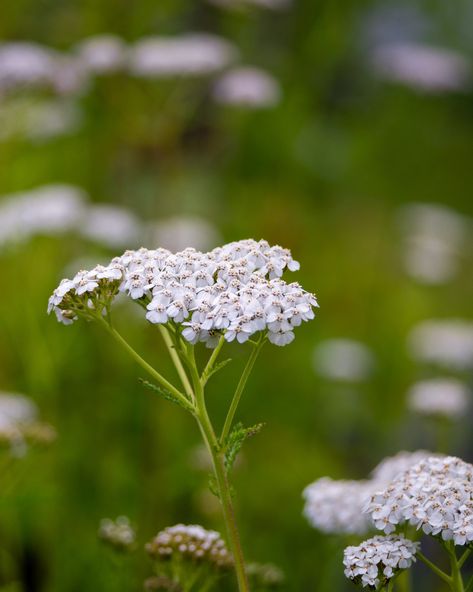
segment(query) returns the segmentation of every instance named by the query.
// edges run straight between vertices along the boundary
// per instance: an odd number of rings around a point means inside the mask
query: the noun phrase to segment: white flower
[[[26,86],[40,86],[52,84],[54,77],[57,54],[45,47],[33,43],[19,42],[13,43],[5,43],[0,45],[0,90],[8,90]]]
[[[384,458],[371,472],[372,481],[376,483],[376,488],[383,484],[388,484],[401,474],[424,459],[436,456],[443,459],[443,455],[437,455],[425,450],[416,450],[418,451],[410,452],[402,451],[391,457]]]
[[[372,528],[372,524],[367,515],[361,511],[372,494],[374,487],[372,481],[354,481],[334,480],[324,477],[307,486],[303,493],[305,501],[304,514],[313,527],[323,532],[331,534],[366,534]]]
[[[73,229],[77,226],[81,219],[84,211],[85,194],[78,188],[67,185],[47,185],[25,192],[8,195],[3,198],[0,205],[0,246],[12,242],[18,242],[27,240],[31,237],[40,234],[53,235]]]
[[[410,409],[418,413],[426,415],[439,415],[449,417],[457,417],[462,415],[468,407],[469,399],[469,391],[466,385],[458,380],[447,378],[439,378],[428,380],[420,381],[412,385],[408,393],[408,405]]]
[[[272,247],[265,241],[244,240],[226,245],[205,253],[189,248],[175,254],[164,249],[128,251],[113,260],[105,273],[100,265],[89,272],[80,272],[70,283],[63,280],[50,299],[49,312],[55,310],[60,321],[69,322],[82,315],[93,315],[94,306],[105,306],[104,300],[110,305],[118,289],[146,306],[146,318],[152,323],[166,323],[171,320],[182,326],[182,336],[193,344],[202,341],[209,347],[215,347],[221,334],[228,341],[247,342],[255,333],[266,332],[269,341],[278,345],[286,345],[294,339],[293,328],[315,317],[313,308],[318,306],[315,297],[301,288],[297,283],[288,284],[279,278],[288,269],[297,269],[299,265],[288,250],[277,246]],[[86,293],[93,293],[92,308],[80,298]]]
[[[465,243],[473,225],[470,219],[454,210],[445,206],[436,204],[414,203],[402,207],[399,213],[399,220],[404,241],[403,250],[404,265],[407,273],[417,281],[428,284],[441,284],[451,280],[459,269],[460,259],[465,249]]]
[[[430,457],[421,461],[400,475],[387,487],[373,494],[365,509],[374,522],[376,527],[388,534],[394,531],[398,525],[406,522],[433,536],[441,536],[443,540],[452,540],[457,545],[464,545],[473,541],[473,466],[455,457]]]
[[[113,35],[99,35],[82,40],[75,50],[80,61],[87,70],[96,74],[104,74],[117,71],[125,65],[126,59],[126,46],[122,39]]]
[[[213,95],[215,100],[220,103],[230,105],[236,105],[251,108],[257,108],[273,106],[279,102],[281,93],[279,85],[276,79],[266,72],[260,69],[253,67],[238,67],[224,73],[216,82],[213,91]]]
[[[350,339],[330,339],[321,342],[315,347],[313,360],[316,372],[322,376],[334,380],[352,382],[361,381],[369,377],[373,370],[375,363],[373,354],[369,348],[363,343]]]
[[[330,534],[365,534],[374,528],[373,521],[363,510],[375,492],[388,485],[399,475],[416,464],[421,460],[431,456],[430,452],[420,450],[415,452],[401,452],[392,457],[385,458],[372,472],[370,480],[336,480],[326,477],[317,480],[306,488],[303,493],[305,501],[304,513],[310,523],[313,527]]]
[[[135,244],[137,243],[142,231],[141,224],[134,214],[125,208],[109,204],[102,204],[89,207],[86,211],[83,220],[80,225],[79,230],[85,237],[112,248]]]
[[[129,68],[134,75],[143,77],[152,78],[174,77],[180,75],[187,75],[192,76],[210,74],[222,69],[234,60],[237,52],[229,42],[216,36],[205,34],[193,33],[174,37],[152,37],[140,40],[129,51]]]
[[[473,367],[473,321],[458,319],[430,319],[422,322],[415,326],[409,335],[408,346],[412,356],[418,361],[436,364],[454,370],[464,370]]]
[[[398,536],[376,536],[363,542],[359,546],[348,546],[344,552],[344,564],[346,577],[363,586],[378,590],[380,586],[385,586],[387,582],[401,570],[409,568],[416,559],[415,556],[420,544],[407,539],[402,535]]]
[[[133,548],[136,538],[135,532],[130,523],[129,519],[125,516],[120,516],[114,521],[107,518],[101,520],[98,534],[100,538],[112,546],[120,550],[129,550]]]
[[[382,45],[375,50],[372,61],[373,68],[379,76],[392,81],[401,83],[421,91],[435,93],[464,90],[470,83],[469,66],[464,56],[451,50],[425,45],[418,43],[400,42]]]

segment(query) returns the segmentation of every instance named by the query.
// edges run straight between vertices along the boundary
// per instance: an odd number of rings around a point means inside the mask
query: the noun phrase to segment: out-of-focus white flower
[[[389,534],[395,531],[397,525],[407,522],[429,535],[440,536],[446,541],[452,540],[455,545],[462,546],[473,542],[473,466],[455,457],[430,457],[421,461],[400,475],[388,487],[375,492],[364,510],[370,515],[377,528]]]
[[[38,422],[38,409],[34,402],[30,399],[22,395],[17,394],[0,392],[0,444],[7,444],[13,456],[24,456],[27,450],[27,444],[30,442],[40,444],[48,444],[54,440],[56,436],[56,432],[50,425]]]
[[[407,470],[421,461],[427,458],[436,456],[443,459],[443,455],[437,455],[425,450],[418,450],[413,452],[402,451],[391,457],[387,457],[380,462],[373,470],[371,473],[372,480],[378,484],[386,483],[387,484],[392,481]]]
[[[372,65],[376,74],[384,79],[404,84],[417,90],[425,92],[437,93],[462,90],[468,87],[470,83],[470,69],[464,56],[457,52],[441,48],[424,45],[419,43],[399,42],[380,46],[374,50],[372,58]]]
[[[410,389],[408,395],[408,406],[413,411],[425,415],[437,415],[449,417],[457,417],[462,415],[468,407],[469,399],[469,392],[467,386],[461,381],[449,378],[438,378],[416,382]]]
[[[275,78],[263,70],[253,67],[240,67],[225,72],[216,82],[213,91],[214,99],[218,102],[224,104],[242,106],[250,108],[257,108],[273,106],[279,102],[281,93],[279,84]]]
[[[430,284],[438,284],[443,283],[451,279],[457,271],[459,263],[459,258],[463,250],[465,242],[473,225],[471,220],[448,207],[435,204],[421,204],[414,203],[403,207],[399,213],[399,220],[404,241],[403,257],[406,270],[409,275],[419,281]]]
[[[179,524],[164,529],[150,542],[146,546],[147,553],[154,559],[160,561],[167,560],[174,556],[178,556],[185,560],[201,563],[207,563],[212,567],[219,570],[231,567],[233,563],[231,555],[227,549],[225,543],[218,532],[205,530],[201,525],[187,525]]]
[[[191,246],[202,251],[210,249],[214,247],[221,242],[221,236],[217,228],[208,220],[196,216],[192,217],[174,217],[162,220],[151,224],[149,228],[150,240],[153,244],[159,245],[172,251],[179,251]]]
[[[55,91],[61,95],[79,95],[83,94],[88,90],[90,81],[89,71],[84,66],[75,56],[62,56],[56,60],[53,78],[53,86]]]
[[[260,564],[262,563],[249,563],[246,567],[247,574],[255,584],[255,587],[269,588],[271,589],[278,588],[285,583],[285,573],[277,566],[270,563]]]
[[[287,8],[292,4],[291,0],[207,0],[212,4],[225,8],[234,9],[239,9],[251,6],[254,6],[260,8],[275,10],[279,10]]]
[[[16,137],[25,138],[35,142],[41,142],[76,131],[81,122],[81,113],[77,105],[69,101],[61,100],[32,100],[25,97],[3,102],[0,106],[0,139],[5,140]]]
[[[353,382],[363,380],[369,377],[373,370],[375,363],[373,354],[367,346],[360,342],[349,339],[330,339],[319,343],[315,349],[313,357],[314,368],[318,374],[325,377],[333,380]]]
[[[173,37],[150,37],[137,42],[129,51],[129,68],[132,74],[143,77],[152,78],[170,77],[184,75],[202,75],[214,73],[226,67],[236,58],[237,52],[231,43],[215,35],[194,33]]]
[[[393,578],[400,570],[409,568],[416,559],[416,554],[420,544],[407,539],[402,535],[396,536],[376,536],[363,542],[358,546],[350,546],[345,549],[344,556],[345,576],[356,583],[378,590],[384,588],[389,580]]]
[[[0,202],[0,247],[10,242],[23,241],[37,234],[57,234],[75,228],[82,218],[84,210],[85,194],[78,188],[68,185],[49,185],[28,191],[4,196]]]
[[[93,73],[98,74],[104,74],[117,71],[124,67],[126,60],[126,46],[122,39],[113,35],[98,35],[83,40],[76,48],[76,52],[80,61],[84,68]]]
[[[142,227],[140,222],[134,214],[125,208],[113,205],[105,204],[101,204],[88,207],[79,228],[80,232],[86,237],[90,239],[103,244],[112,248],[117,247],[133,246],[137,244],[141,235]]]
[[[0,90],[8,90],[25,87],[49,85],[54,81],[55,67],[57,58],[57,54],[51,50],[38,44],[22,42],[15,42],[11,43],[5,43],[0,45]]]
[[[37,419],[38,411],[37,407],[32,400],[22,395],[11,393],[2,393],[0,395],[0,430],[11,428],[23,423],[28,423]]]
[[[304,514],[311,525],[322,532],[333,534],[366,534],[372,528],[372,524],[367,515],[361,511],[374,491],[373,483],[369,481],[353,481],[335,480],[325,477],[314,482],[304,490],[303,495],[305,501]]]
[[[129,519],[125,516],[119,516],[115,521],[107,518],[101,520],[98,534],[101,539],[116,549],[123,551],[131,550],[134,546],[136,537],[135,532],[130,523]]]
[[[459,319],[449,319],[437,320],[433,319],[424,321],[415,326],[408,337],[408,345],[411,355],[418,361],[435,364],[449,369],[464,370],[473,367],[473,322]]]

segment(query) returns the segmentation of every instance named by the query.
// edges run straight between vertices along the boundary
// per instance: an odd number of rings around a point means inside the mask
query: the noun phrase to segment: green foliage
[[[243,423],[237,423],[230,433],[224,445],[225,455],[225,467],[227,472],[230,472],[239,453],[245,441],[249,438],[259,433],[264,426],[264,423],[255,424],[255,425],[247,428],[243,427]]]
[[[154,384],[144,379],[140,378],[139,377],[139,381],[143,386],[159,395],[164,399],[173,403],[179,406],[187,411],[192,411],[191,405],[186,405],[169,391],[163,387]]]

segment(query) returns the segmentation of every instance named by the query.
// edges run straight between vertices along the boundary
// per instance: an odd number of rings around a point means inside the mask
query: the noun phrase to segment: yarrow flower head
[[[316,481],[307,487],[303,493],[305,500],[304,514],[313,527],[323,532],[333,534],[365,534],[373,527],[368,516],[361,511],[373,491],[373,485],[372,481],[334,480],[326,477]]]
[[[233,562],[231,555],[219,533],[215,531],[209,531],[198,525],[187,525],[179,524],[165,529],[146,545],[146,550],[153,560],[166,561],[178,556],[187,561],[207,564],[218,570],[224,570],[232,566]]]
[[[366,534],[374,529],[373,521],[363,510],[375,492],[386,486],[401,473],[406,471],[421,460],[433,455],[427,451],[420,450],[413,452],[399,452],[396,456],[386,458],[377,465],[371,474],[371,478],[366,480],[336,480],[326,477],[317,480],[305,488],[303,495],[305,501],[304,514],[311,525],[322,532],[338,535]]]
[[[363,542],[358,546],[350,546],[345,549],[344,556],[345,576],[355,583],[376,590],[385,585],[401,570],[409,568],[416,559],[415,555],[420,544],[401,536],[376,536]]]
[[[244,240],[218,247],[205,254],[190,248],[174,254],[165,249],[128,251],[112,260],[108,266],[98,266],[89,271],[80,271],[72,280],[64,279],[50,298],[48,311],[56,313],[58,320],[68,324],[80,317],[90,319],[107,313],[118,291],[123,292],[146,308],[146,319],[153,324],[171,324],[180,328],[183,339],[193,344],[204,341],[208,347],[215,347],[221,334],[228,341],[247,342],[255,333],[263,332],[271,343],[282,346],[294,340],[294,328],[314,318],[314,308],[318,306],[315,296],[307,292],[297,283],[287,283],[280,278],[285,270],[296,271],[300,265],[292,257],[290,251],[279,246],[271,246],[265,241]]]
[[[130,523],[129,519],[125,516],[119,516],[115,521],[107,518],[101,521],[98,534],[101,539],[116,549],[122,551],[127,551],[132,549],[135,543],[135,532]]]
[[[467,409],[469,401],[469,395],[467,386],[459,380],[447,378],[441,378],[417,382],[410,389],[408,395],[408,405],[411,410],[420,414],[432,416],[440,416],[454,418],[461,416]]]
[[[453,540],[454,544],[462,546],[473,542],[473,466],[455,457],[430,457],[421,461],[400,475],[386,488],[375,493],[366,505],[365,510],[372,518],[376,527],[388,534],[394,532],[398,525],[406,522],[422,530],[427,534],[440,537],[445,541]]]

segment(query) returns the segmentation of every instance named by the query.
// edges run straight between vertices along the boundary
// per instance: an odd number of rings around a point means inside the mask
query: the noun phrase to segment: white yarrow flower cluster
[[[384,483],[388,484],[400,475],[424,459],[435,456],[439,458],[444,458],[444,455],[434,455],[432,452],[424,450],[419,450],[411,452],[402,451],[391,457],[384,458],[371,472],[371,480],[377,485]]]
[[[398,525],[406,522],[433,536],[438,536],[447,541],[452,540],[457,545],[464,545],[473,542],[473,466],[455,457],[429,457],[402,474],[386,488],[374,494],[364,509],[372,518],[376,527],[388,534],[394,532]]]
[[[153,37],[142,39],[130,48],[128,57],[129,71],[136,76],[147,78],[163,78],[184,75],[203,75],[215,73],[229,65],[235,59],[237,52],[231,43],[217,36],[203,33],[193,33],[174,37]]]
[[[280,86],[276,79],[267,72],[258,68],[248,66],[235,68],[224,73],[216,82],[213,91],[214,99],[219,103],[229,105],[233,105],[251,108],[257,108],[270,107],[275,105],[279,102],[281,94]]]
[[[224,569],[230,567],[233,563],[232,558],[219,532],[206,530],[201,525],[187,525],[179,524],[165,529],[146,545],[146,550],[153,559],[160,560],[167,560],[179,556],[190,561],[205,562],[218,569]]]
[[[462,371],[473,367],[473,322],[469,320],[455,319],[430,319],[422,322],[415,326],[409,335],[408,344],[412,357],[421,362],[434,364],[452,370]]]
[[[410,389],[408,395],[408,405],[411,410],[422,415],[433,415],[454,418],[461,416],[467,409],[469,401],[469,392],[467,386],[462,382],[458,380],[449,378],[439,378],[416,382]]]
[[[84,207],[85,195],[80,189],[67,185],[47,185],[29,191],[12,194],[6,197],[0,205],[0,247],[11,242],[22,242],[35,235],[42,234],[52,235],[74,229],[82,218]]]
[[[400,83],[417,90],[432,93],[438,93],[464,90],[470,83],[470,77],[469,66],[465,56],[452,50],[417,43],[405,42],[385,44],[376,49],[372,58],[372,65],[375,72],[381,77],[391,81]]]
[[[420,450],[413,452],[399,452],[396,456],[386,458],[372,471],[370,480],[336,480],[326,477],[319,479],[307,486],[303,493],[305,501],[304,514],[311,525],[315,528],[328,534],[345,535],[356,534],[363,535],[374,529],[374,525],[371,519],[363,510],[375,492],[381,488],[386,486],[396,477],[423,459],[433,455],[427,451]]]
[[[409,568],[415,561],[419,543],[413,542],[401,536],[376,536],[363,542],[357,546],[350,546],[345,549],[344,556],[345,575],[354,582],[376,590],[383,586],[401,570]]]
[[[304,322],[314,318],[314,307],[318,306],[315,296],[305,291],[296,283],[288,284],[280,278],[285,270],[297,270],[300,266],[292,257],[290,251],[278,246],[271,247],[266,241],[255,241],[250,239],[228,244],[204,254],[191,248],[175,254],[164,249],[127,251],[120,257],[114,258],[108,266],[98,266],[90,271],[81,271],[71,280],[63,280],[50,298],[48,312],[54,311],[61,322],[70,323],[79,316],[89,317],[108,308],[119,290],[146,307],[146,317],[151,324],[173,323],[181,326],[183,338],[193,344],[204,342],[209,347],[215,347],[221,334],[228,341],[247,342],[255,333],[264,332],[271,343],[282,346],[294,340],[294,329]]]
[[[311,525],[322,532],[332,534],[365,534],[372,528],[372,524],[367,515],[361,511],[373,492],[373,485],[371,481],[335,480],[325,477],[314,482],[304,490],[303,495],[305,501],[304,514]]]

